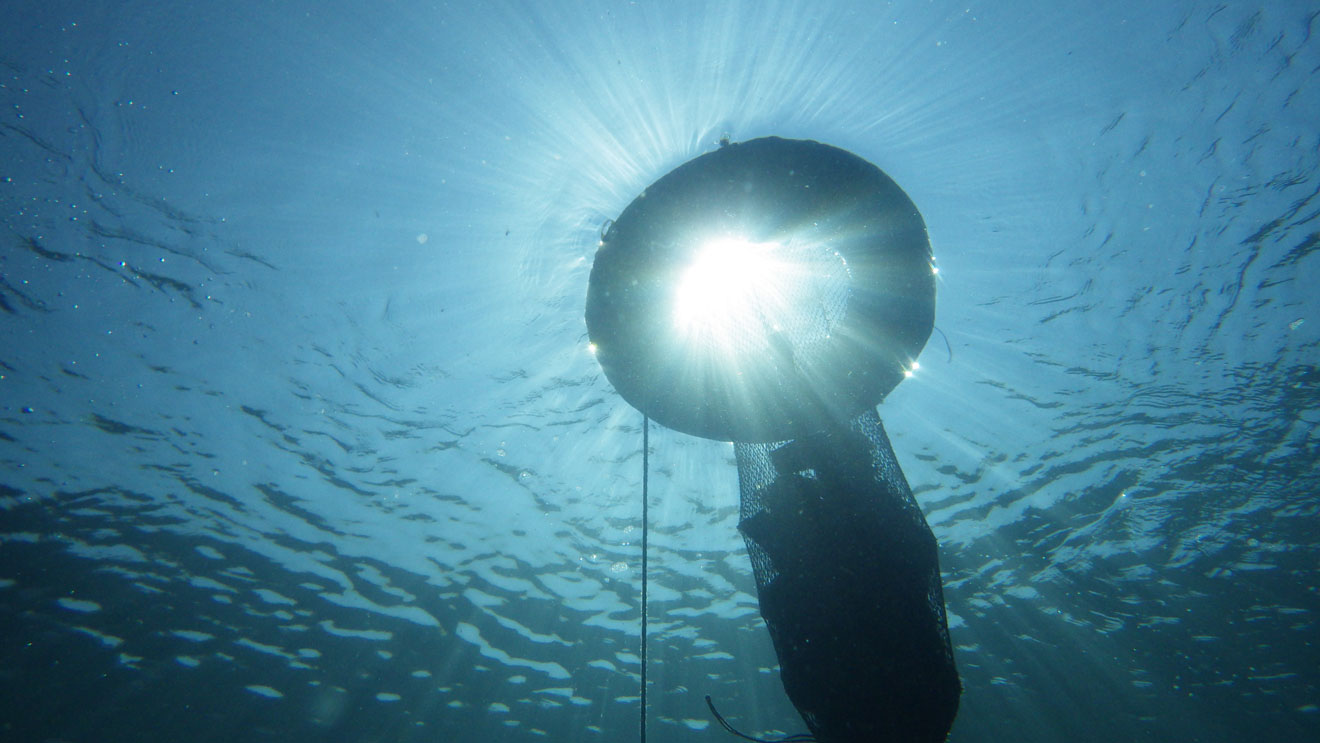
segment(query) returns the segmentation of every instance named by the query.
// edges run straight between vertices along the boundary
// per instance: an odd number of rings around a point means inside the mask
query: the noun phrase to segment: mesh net
[[[836,429],[780,444],[735,444],[740,486],[740,524],[755,574],[761,609],[779,658],[784,687],[816,738],[824,743],[883,740],[944,741],[956,712],[960,689],[947,628],[935,540],[905,480],[877,414],[873,410]]]

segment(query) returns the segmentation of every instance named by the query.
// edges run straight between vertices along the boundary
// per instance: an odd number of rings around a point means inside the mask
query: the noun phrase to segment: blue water
[[[1320,740],[1320,506],[1320,168],[1320,16],[1309,4],[1103,3],[796,2],[182,3],[12,0],[0,33],[0,739],[20,741],[626,741],[638,735],[641,417],[614,394],[587,350],[582,306],[599,229],[651,181],[729,135],[813,138],[856,152],[891,174],[923,211],[940,269],[937,327],[917,372],[879,408],[899,460],[940,542],[950,626],[965,690],[953,742]],[[737,523],[737,475],[730,445],[654,430],[651,461],[649,739],[733,740],[708,719],[706,693],[738,727],[764,735],[805,729],[782,690]]]

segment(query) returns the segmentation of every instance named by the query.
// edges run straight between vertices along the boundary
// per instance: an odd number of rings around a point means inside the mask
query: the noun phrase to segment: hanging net
[[[815,737],[822,742],[901,741],[916,743],[944,741],[957,710],[960,687],[947,628],[936,542],[908,486],[876,413],[870,410],[847,425],[782,444],[735,444],[740,490],[740,525],[753,566],[761,610],[780,661],[783,686]]]

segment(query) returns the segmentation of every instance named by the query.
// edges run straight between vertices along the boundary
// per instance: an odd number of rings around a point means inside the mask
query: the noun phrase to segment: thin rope
[[[738,737],[757,743],[816,743],[816,739],[811,734],[798,734],[786,736],[778,739],[761,738],[748,735],[734,728],[716,709],[710,696],[706,694],[705,701],[709,710],[721,726],[728,732]]]
[[[642,522],[641,565],[641,620],[640,643],[641,673],[640,708],[640,743],[646,742],[647,714],[647,652],[648,568],[649,497],[648,490],[649,460],[649,417],[644,415],[643,432]]]

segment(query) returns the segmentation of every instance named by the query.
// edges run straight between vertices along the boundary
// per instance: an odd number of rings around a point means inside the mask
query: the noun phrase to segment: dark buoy
[[[587,291],[586,322],[597,360],[623,399],[662,425],[696,436],[735,442],[740,482],[740,523],[757,583],[761,610],[778,655],[785,690],[820,743],[943,742],[952,724],[961,691],[947,628],[936,543],[898,465],[875,408],[911,370],[934,325],[935,279],[926,227],[913,202],[887,175],[856,155],[817,142],[767,138],[722,146],[679,167],[642,192],[603,232]]]
[[[585,318],[599,363],[620,396],[664,426],[693,435],[728,441],[782,441],[821,429],[828,421],[846,421],[879,403],[910,369],[932,330],[934,311],[934,275],[924,221],[907,195],[878,168],[850,153],[817,142],[767,138],[724,146],[676,168],[635,199],[605,232],[591,272]]]

